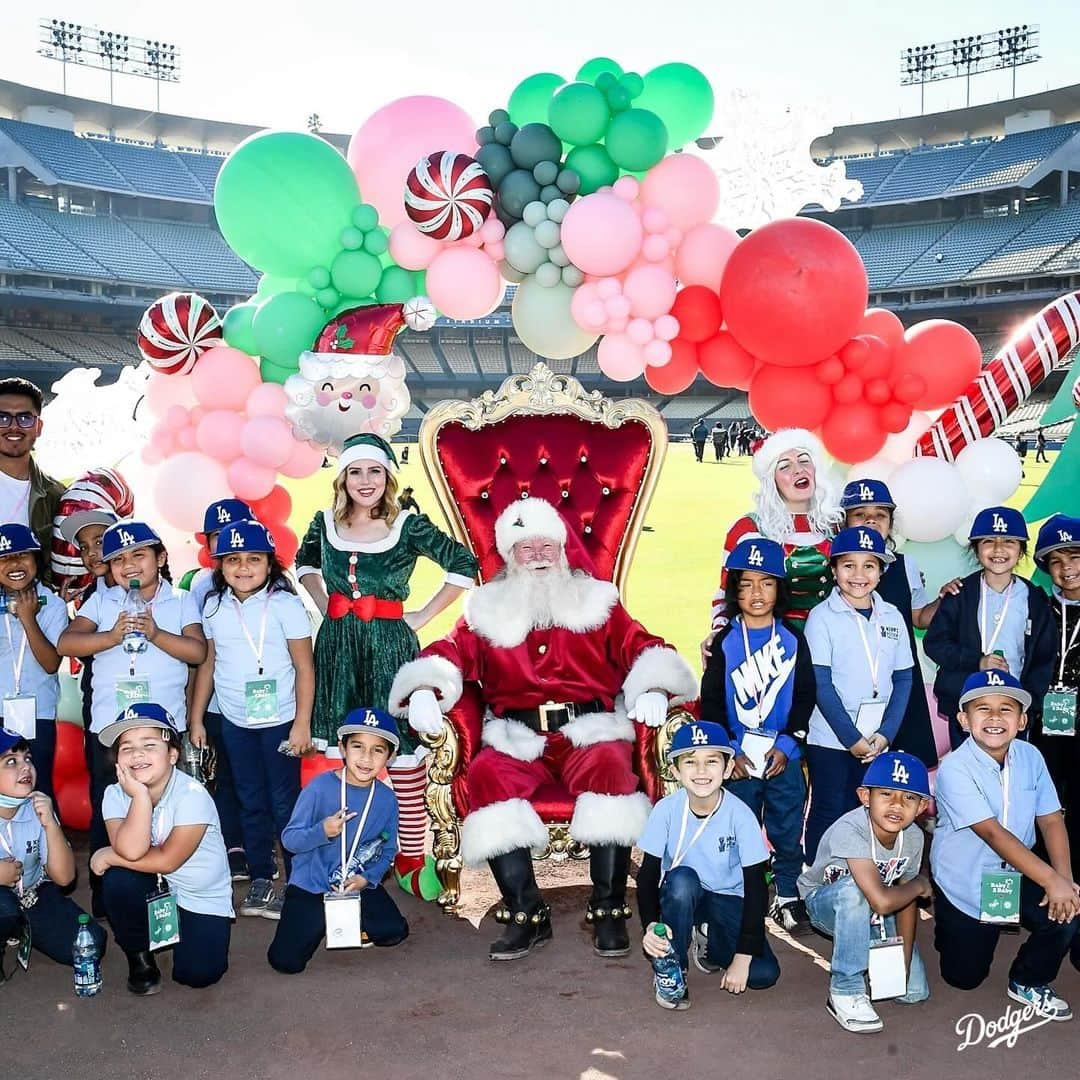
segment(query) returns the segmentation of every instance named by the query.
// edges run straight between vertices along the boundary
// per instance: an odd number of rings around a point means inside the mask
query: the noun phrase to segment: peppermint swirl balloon
[[[479,162],[464,154],[439,151],[421,160],[407,177],[404,195],[406,213],[418,230],[438,240],[455,241],[469,236],[479,229],[491,212],[494,193],[490,180]]]
[[[137,334],[137,344],[141,354],[155,370],[164,374],[188,374],[202,353],[223,341],[221,321],[215,309],[204,298],[194,293],[171,293],[159,299],[147,309],[142,318]]]

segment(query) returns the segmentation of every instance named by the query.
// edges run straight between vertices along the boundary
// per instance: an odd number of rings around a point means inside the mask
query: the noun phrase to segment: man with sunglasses
[[[34,383],[19,377],[0,378],[0,523],[18,523],[28,526],[35,534],[46,552],[50,549],[53,522],[64,489],[62,484],[43,472],[33,460],[32,450],[42,430],[41,414],[43,402],[41,390]],[[44,579],[48,582],[49,566],[46,558],[44,568]]]

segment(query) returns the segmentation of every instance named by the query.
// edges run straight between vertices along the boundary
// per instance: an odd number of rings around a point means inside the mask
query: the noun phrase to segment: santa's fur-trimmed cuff
[[[665,691],[669,696],[671,706],[680,705],[695,699],[699,693],[699,683],[688,663],[672,648],[665,646],[653,646],[644,650],[633,663],[623,684],[623,692],[628,710],[632,709],[637,699],[641,694],[654,689]]]
[[[406,717],[408,710],[408,699],[415,690],[425,688],[434,690],[438,698],[441,711],[445,714],[457,703],[463,693],[463,680],[461,671],[454,665],[442,657],[432,655],[420,657],[403,665],[396,673],[389,693],[388,710],[397,717]]]
[[[609,795],[587,792],[578,796],[569,829],[571,836],[580,843],[592,846],[616,845],[631,846],[636,843],[644,828],[652,808],[649,798],[643,792],[627,795]]]
[[[521,761],[530,762],[537,760],[544,753],[546,741],[543,735],[533,731],[521,722],[506,718],[500,718],[489,715],[484,721],[481,741],[485,745],[499,752]]]
[[[482,866],[487,860],[521,848],[531,849],[535,853],[541,852],[548,845],[548,831],[531,804],[525,799],[511,799],[498,802],[470,812],[464,820],[461,830],[461,854],[464,862],[471,867]]]
[[[577,749],[609,741],[624,741],[633,742],[635,738],[635,729],[619,702],[614,712],[599,712],[576,717],[558,730]]]

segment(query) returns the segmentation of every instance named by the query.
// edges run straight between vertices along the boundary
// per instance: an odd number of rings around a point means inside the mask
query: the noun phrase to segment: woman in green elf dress
[[[333,506],[316,514],[301,544],[296,561],[298,577],[324,615],[315,646],[316,686],[312,722],[312,738],[325,739],[332,751],[336,744],[336,729],[347,712],[362,705],[387,709],[389,690],[396,670],[419,653],[418,631],[472,585],[478,566],[468,549],[438,529],[426,515],[400,510],[397,499],[396,458],[388,442],[374,434],[361,434],[348,439],[337,462]],[[424,791],[426,781],[425,750],[403,719],[398,725],[402,744],[390,770],[399,805],[399,851],[394,863],[399,883],[407,891],[432,900],[440,890],[431,859],[423,853],[426,822]],[[411,575],[419,556],[431,559],[447,571],[443,585],[420,609],[405,610]]]

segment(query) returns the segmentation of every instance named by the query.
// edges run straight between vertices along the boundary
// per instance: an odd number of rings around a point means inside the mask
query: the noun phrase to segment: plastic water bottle
[[[124,615],[138,616],[146,614],[149,608],[140,591],[141,585],[139,579],[132,579],[122,605],[121,610]],[[143,653],[148,649],[148,639],[142,631],[130,630],[123,637],[121,645],[124,652],[132,656]]]
[[[374,862],[378,859],[389,837],[385,831],[375,838],[359,848],[354,857],[358,865],[353,874],[361,874]]]
[[[668,950],[664,956],[652,959],[656,994],[666,1001],[673,1003],[681,1001],[686,993],[686,983],[678,957],[671,943],[669,930],[665,924],[657,923],[654,929],[656,936],[668,938]]]
[[[73,945],[73,966],[75,995],[81,997],[95,996],[101,989],[102,983],[99,948],[90,930],[90,914],[81,914],[78,919],[78,929]]]

